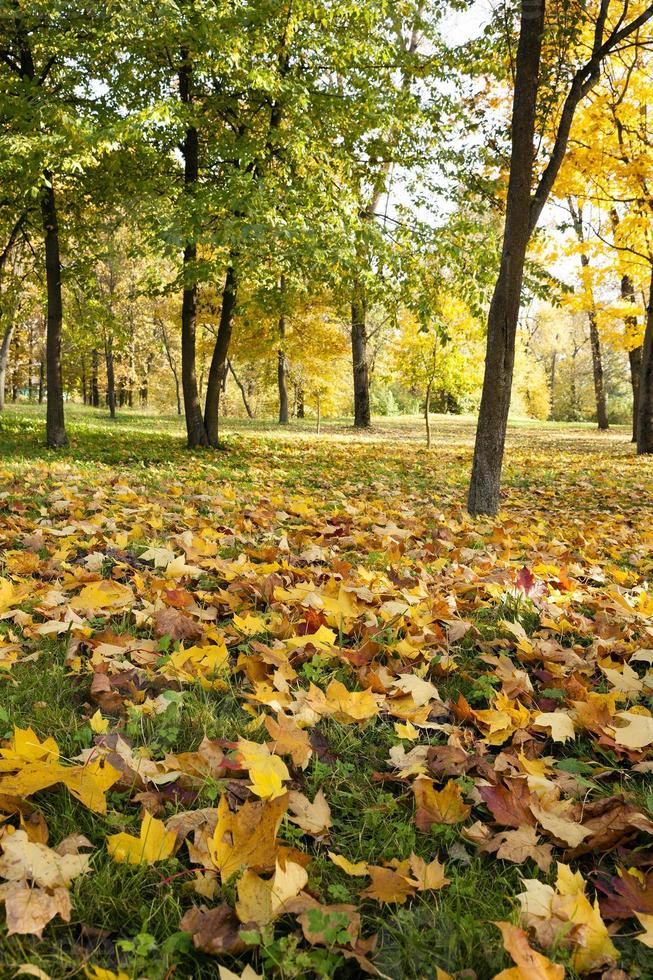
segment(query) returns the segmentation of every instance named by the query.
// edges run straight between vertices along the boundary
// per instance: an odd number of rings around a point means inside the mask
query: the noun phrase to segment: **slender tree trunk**
[[[550,379],[551,401],[550,419],[553,419],[554,405],[554,398],[556,379],[557,357],[557,351],[553,350],[551,361]]]
[[[34,322],[31,318],[29,322],[28,339],[28,375],[27,379],[28,383],[28,399],[30,403],[33,401],[33,392],[34,388],[33,379],[34,353]],[[85,361],[82,361],[82,373],[84,374]]]
[[[637,434],[639,410],[639,399],[642,356],[642,345],[629,349],[628,353],[632,393],[633,412],[632,417],[632,442],[637,443]],[[621,298],[635,305],[636,299],[634,284],[631,277],[626,274],[621,279]],[[629,316],[624,319],[627,333],[636,334],[638,329],[637,316]]]
[[[652,262],[644,342],[642,347],[638,413],[637,440],[637,455],[653,453],[653,262]]]
[[[354,288],[351,305],[351,332],[354,398],[354,426],[362,428],[368,428],[371,422],[369,393],[369,376],[367,343],[366,300],[364,287],[358,282]]]
[[[279,424],[287,424],[289,420],[288,397],[286,379],[286,357],[283,345],[285,337],[285,315],[282,314],[279,319],[278,326],[278,330],[280,345],[278,352],[277,378],[278,384],[279,406]]]
[[[44,399],[45,375],[45,362],[42,356],[39,365],[39,376],[38,399],[39,404],[42,404]]]
[[[153,359],[153,355],[149,354],[145,360],[144,371],[141,382],[140,393],[140,402],[143,407],[147,407],[149,396],[149,377]]]
[[[204,422],[209,442],[212,447],[219,447],[219,419],[220,391],[225,375],[225,371],[229,346],[233,325],[233,319],[237,296],[237,280],[234,268],[231,264],[227,270],[222,299],[220,320],[208,376],[205,405]]]
[[[582,251],[580,255],[581,268],[583,273],[587,278],[586,285],[589,293],[590,305],[588,312],[595,398],[598,428],[603,431],[609,428],[606,400],[602,356],[593,290],[589,278],[589,269],[590,261],[586,252]],[[568,196],[568,203],[577,238],[580,245],[584,245],[585,241],[584,235],[582,207],[580,203],[575,204],[573,198]]]
[[[174,378],[176,398],[177,408],[177,413],[180,417],[182,411],[180,393],[180,387],[177,367],[173,358],[166,327],[163,319],[158,320],[164,345],[165,355]]]
[[[88,401],[87,378],[86,361],[86,357],[83,357],[81,364],[81,377],[82,399],[83,405],[86,406]],[[31,401],[31,394],[30,399]]]
[[[426,448],[430,450],[431,444],[430,413],[431,387],[433,383],[429,382],[426,389],[425,398],[425,406],[424,413],[426,433]]]
[[[522,0],[520,35],[517,57],[512,118],[512,149],[500,270],[489,310],[484,382],[477,429],[473,466],[468,499],[469,513],[496,515],[500,501],[500,482],[513,375],[516,335],[526,252],[531,232],[531,188],[534,152],[533,146],[539,70],[544,19],[544,0]]]
[[[41,191],[41,208],[45,248],[47,303],[46,360],[47,389],[46,440],[48,447],[55,448],[66,446],[68,441],[65,426],[61,359],[61,342],[63,315],[59,237],[55,194],[52,174],[46,170],[44,174],[45,181]]]
[[[305,393],[303,387],[299,385],[297,393],[297,409],[296,414],[298,419],[305,419]]]
[[[633,413],[631,442],[637,443],[640,399],[640,387],[643,349],[641,345],[628,352],[632,393],[632,415]]]
[[[183,260],[184,285],[182,302],[181,331],[182,383],[188,443],[189,449],[208,446],[207,434],[202,416],[196,377],[196,332],[197,284],[193,281],[194,267],[197,256],[197,248],[195,240],[188,240],[185,246]],[[184,181],[187,194],[192,197],[196,189],[199,173],[199,139],[197,129],[191,125],[186,132],[183,144]],[[190,107],[193,101],[193,73],[187,49],[181,53],[184,63],[179,72],[179,90],[182,103]]]
[[[99,354],[97,349],[93,349],[91,356],[91,383],[90,402],[91,406],[96,408],[99,407],[100,398],[99,391]]]
[[[316,428],[316,432],[319,436],[321,432],[321,397],[319,391],[316,396],[317,400],[317,409]]]
[[[4,334],[0,348],[0,411],[4,410],[5,404],[6,372],[9,350],[14,328],[13,322],[7,328]]]
[[[605,389],[604,374],[600,341],[596,313],[594,309],[588,313],[590,333],[590,344],[592,356],[594,386],[598,429],[603,431],[609,428]]]
[[[113,338],[109,336],[105,342],[105,355],[107,379],[107,403],[109,410],[111,419],[115,419],[116,415],[116,399],[115,378],[113,345]]]
[[[227,359],[228,368],[231,372],[234,379],[241,393],[243,403],[249,418],[253,420],[254,415],[249,403],[245,387],[239,379],[234,369],[231,360]]]

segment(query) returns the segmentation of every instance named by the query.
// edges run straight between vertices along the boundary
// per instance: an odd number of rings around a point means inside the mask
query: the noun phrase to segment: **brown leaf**
[[[177,609],[169,607],[164,609],[156,611],[153,616],[154,630],[157,637],[169,636],[173,641],[180,640],[194,641],[202,637],[203,629],[197,622]]]
[[[315,837],[327,834],[332,824],[331,811],[322,789],[319,789],[312,804],[304,794],[292,790],[288,794],[288,808],[292,814],[289,819],[307,833]]]
[[[376,866],[370,866],[368,872],[372,880],[370,885],[360,893],[361,897],[373,898],[381,903],[403,904],[408,898],[415,894],[415,886],[405,877],[388,868]]]
[[[490,810],[496,821],[501,825],[511,827],[516,829],[524,825],[535,825],[535,819],[530,809],[530,804],[537,801],[537,797],[530,793],[526,781],[519,779],[512,779],[504,785],[500,784],[496,786],[478,786],[479,794]]]
[[[70,921],[71,909],[71,899],[67,888],[61,887],[50,889],[29,886],[25,880],[10,881],[0,885],[0,901],[4,901],[5,905],[7,931],[8,935],[16,934],[41,936],[46,925],[58,915],[66,922]]]
[[[585,805],[583,809],[583,826],[590,834],[580,845],[565,854],[566,860],[588,853],[608,851],[624,843],[638,832],[653,834],[653,822],[620,796],[612,796]]]
[[[180,930],[191,933],[195,948],[209,954],[224,954],[237,955],[241,953],[247,948],[245,943],[240,939],[239,933],[241,926],[232,909],[226,903],[212,909],[207,909],[203,907],[194,907],[187,911],[180,922]]]
[[[645,876],[641,871],[634,869],[629,870],[621,868],[618,875],[611,878],[609,884],[600,880],[596,880],[596,888],[605,895],[600,900],[601,914],[608,919],[620,919],[632,917],[635,911],[653,915],[653,871]]]
[[[361,928],[361,918],[354,905],[346,904],[323,905],[317,902],[297,917],[306,940],[313,945],[323,945],[330,946],[334,945],[334,933],[338,934],[337,945],[343,945],[341,933],[346,932],[350,946],[355,946]]]

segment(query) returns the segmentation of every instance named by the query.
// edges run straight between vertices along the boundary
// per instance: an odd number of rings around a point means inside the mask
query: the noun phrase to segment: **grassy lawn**
[[[0,728],[7,764],[0,763],[0,826],[27,829],[29,839],[54,848],[71,834],[83,834],[91,844],[89,868],[70,883],[70,922],[55,916],[38,936],[0,929],[0,977],[14,977],[23,963],[37,966],[52,978],[81,977],[97,968],[150,979],[215,977],[219,962],[239,975],[246,963],[266,977],[358,977],[368,965],[391,978],[435,978],[438,970],[488,980],[513,964],[494,921],[518,922],[523,878],[556,887],[557,861],[581,874],[590,903],[599,895],[610,935],[592,938],[571,912],[550,943],[530,920],[530,941],[572,976],[599,976],[616,962],[632,978],[653,976],[637,913],[653,895],[653,857],[645,817],[653,808],[651,744],[626,745],[618,733],[633,718],[649,719],[653,692],[649,653],[653,645],[653,462],[637,458],[624,427],[599,435],[592,426],[514,421],[509,430],[502,513],[497,520],[470,519],[464,507],[474,433],[474,419],[434,416],[432,450],[426,453],[420,418],[381,419],[368,434],[353,431],[348,420],[328,422],[316,438],[310,421],[288,425],[224,420],[224,451],[188,453],[179,419],[122,412],[114,423],[104,413],[68,406],[69,448],[57,454],[43,449],[44,416],[36,406],[10,406],[0,418],[0,535],[6,591],[0,625]],[[267,744],[286,769],[279,801],[289,789],[313,802],[321,790],[330,810],[330,826],[312,831],[283,816],[268,862],[227,875],[202,862],[221,798],[235,812],[256,803],[251,770],[238,754],[238,739]],[[361,915],[360,937],[378,937],[370,951],[335,928],[319,943],[300,929],[298,912],[282,907],[268,923],[241,920],[245,946],[213,956],[179,924],[189,909],[242,903],[243,877],[259,873],[267,882],[276,859],[306,869],[305,902],[346,906],[344,925]],[[62,767],[116,764],[121,744],[120,778],[106,790],[106,809],[86,805],[61,783],[22,794],[5,791],[16,727],[56,741]],[[206,810],[206,821],[178,834],[173,853],[152,864],[115,861],[106,839],[121,832],[138,835],[144,809],[166,823],[176,814]],[[328,853],[393,872],[392,888],[410,881],[409,856],[442,862],[448,883],[431,889],[405,883],[399,900],[365,895],[371,876],[351,876]],[[416,784],[440,794],[451,782],[461,815],[416,822]],[[311,744],[302,763],[274,740],[264,720],[284,719]],[[513,837],[500,858],[486,842],[527,826],[542,850],[520,855]],[[632,877],[646,898],[613,915],[620,871]],[[130,598],[83,604],[79,595],[102,580]],[[213,669],[183,658],[183,649],[224,649]],[[522,790],[529,798],[515,818],[516,804],[489,805],[488,788],[514,801]],[[562,739],[537,716],[557,714],[572,731]],[[337,700],[333,682],[368,699]],[[602,812],[612,815],[613,836],[598,832]],[[572,844],[571,824],[590,847]]]

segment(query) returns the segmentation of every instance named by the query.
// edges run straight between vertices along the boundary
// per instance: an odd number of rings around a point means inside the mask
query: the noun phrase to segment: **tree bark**
[[[115,419],[116,415],[116,399],[115,378],[113,345],[113,338],[109,337],[105,342],[105,355],[107,379],[107,406],[108,404],[111,419]]]
[[[641,356],[641,368],[639,388],[638,422],[637,429],[637,454],[640,455],[653,453],[653,263],[652,261],[645,332]]]
[[[188,240],[185,246],[183,256],[183,276],[184,282],[181,319],[182,384],[187,433],[188,448],[206,447],[209,443],[200,405],[196,373],[196,339],[197,285],[192,278],[197,255],[197,248],[195,240]],[[184,163],[184,181],[186,193],[191,196],[195,193],[199,174],[199,139],[197,129],[190,125],[186,132],[182,148]],[[179,71],[179,89],[181,102],[189,107],[193,101],[193,73],[188,51],[184,49],[182,53],[183,63]]]
[[[642,346],[640,345],[628,351],[632,394],[633,413],[632,418],[632,442],[637,444],[637,436],[639,409],[639,400],[642,357]],[[636,304],[636,298],[634,285],[630,277],[626,273],[621,280],[621,297],[631,303]],[[624,319],[627,331],[637,332],[637,316],[629,316]]]
[[[297,393],[297,409],[296,414],[298,419],[305,419],[305,393],[303,387],[299,386]]]
[[[279,339],[281,345],[278,350],[277,380],[278,384],[279,408],[279,424],[288,424],[289,418],[288,397],[286,379],[286,356],[283,348],[283,344],[285,337],[285,315],[282,314],[279,319],[278,328]]]
[[[476,437],[473,466],[468,499],[469,513],[494,515],[499,511],[500,483],[514,364],[516,334],[526,253],[530,234],[531,185],[533,170],[535,117],[544,17],[544,0],[522,0],[520,35],[517,56],[512,118],[512,146],[504,232],[500,269],[489,311],[484,381]]]
[[[249,418],[254,419],[254,414],[249,404],[245,387],[236,374],[230,359],[227,359],[227,365],[241,393],[243,403]]]
[[[426,388],[425,399],[425,406],[424,413],[426,433],[426,448],[430,450],[431,444],[431,438],[430,419],[429,415],[430,411],[430,404],[432,383],[430,381]]]
[[[167,360],[174,378],[177,409],[177,413],[180,417],[182,412],[179,377],[177,367],[173,358],[166,327],[164,319],[158,319]]]
[[[44,184],[41,190],[41,209],[45,248],[47,308],[46,356],[47,407],[46,412],[46,441],[49,448],[58,448],[67,445],[68,441],[65,426],[61,358],[61,341],[63,317],[60,252],[56,202],[52,174],[46,170],[44,174]]]
[[[369,428],[371,421],[369,391],[369,375],[367,345],[366,302],[364,287],[358,282],[354,289],[351,305],[351,330],[354,400],[354,426],[362,428]]]
[[[7,328],[3,337],[0,349],[0,411],[4,410],[5,404],[6,372],[9,350],[14,328],[13,322]]]
[[[91,356],[91,385],[90,402],[91,406],[96,408],[99,407],[100,398],[99,393],[99,355],[97,349],[93,349]]]
[[[588,278],[587,285],[590,297],[590,307],[588,311],[588,318],[590,334],[590,344],[592,359],[594,388],[598,429],[603,430],[609,429],[606,400],[602,356],[593,290]],[[582,245],[585,243],[583,224],[583,214],[581,204],[575,206],[571,196],[567,199],[578,242]],[[581,251],[580,258],[582,272],[588,275],[590,260],[585,251]]]
[[[590,332],[590,344],[592,356],[594,386],[598,429],[604,431],[609,428],[605,390],[604,376],[601,347],[596,314],[596,310],[592,310],[588,313]]]
[[[208,376],[204,417],[204,423],[210,446],[217,448],[219,444],[219,417],[220,391],[225,375],[226,362],[233,325],[233,319],[237,296],[237,279],[233,264],[227,270],[222,297],[220,320]]]
[[[316,426],[316,434],[320,436],[321,430],[321,397],[318,391],[316,398],[317,403]]]

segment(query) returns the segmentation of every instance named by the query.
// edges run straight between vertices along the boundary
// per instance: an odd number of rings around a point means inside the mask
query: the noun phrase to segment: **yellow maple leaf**
[[[247,636],[252,636],[261,633],[265,633],[268,628],[266,622],[262,617],[253,615],[249,613],[244,617],[234,615],[232,620],[234,627]]]
[[[271,753],[267,745],[239,739],[238,748],[240,762],[249,772],[252,792],[264,799],[273,799],[283,795],[286,791],[283,782],[290,779],[289,771],[281,758]]]
[[[394,724],[394,730],[398,737],[406,740],[415,741],[419,736],[419,730],[409,721],[404,724],[398,722]]]
[[[246,870],[237,885],[238,900],[236,904],[236,914],[242,923],[254,923],[259,926],[264,926],[283,913],[286,905],[291,899],[295,898],[308,882],[308,876],[305,869],[300,865],[287,860],[284,868],[277,862],[273,877],[267,881],[251,870]]]
[[[98,966],[84,967],[86,977],[90,980],[129,980],[128,974],[121,970],[117,973],[108,969],[102,968]]]
[[[213,836],[207,840],[207,846],[212,864],[226,880],[243,867],[265,869],[273,867],[277,851],[276,836],[288,802],[286,794],[271,801],[248,802],[236,813],[231,812],[226,797],[222,796],[218,805],[217,820]]]
[[[111,580],[103,579],[98,582],[92,583],[84,587],[81,591],[70,603],[71,608],[85,612],[92,612],[112,608],[121,608],[133,604],[134,596],[130,587]]]
[[[175,833],[166,830],[164,823],[146,812],[143,818],[138,838],[123,832],[107,837],[107,847],[110,854],[115,861],[133,864],[150,864],[165,860],[171,856],[174,850],[177,838]]]
[[[329,850],[328,855],[331,861],[351,876],[364,876],[368,874],[368,864],[364,861],[353,863],[343,856],[330,851]]]
[[[29,762],[56,762],[59,757],[59,748],[54,739],[50,737],[41,742],[38,737],[31,728],[23,729],[15,726],[13,738],[4,748],[0,749],[0,771],[10,771],[16,769]]]
[[[90,728],[97,734],[103,734],[107,732],[109,727],[109,720],[103,717],[100,709],[99,708],[89,720]]]
[[[328,686],[326,692],[326,699],[332,714],[335,719],[345,724],[364,721],[372,717],[376,717],[379,712],[379,697],[369,690],[350,692],[339,680],[334,680]]]

